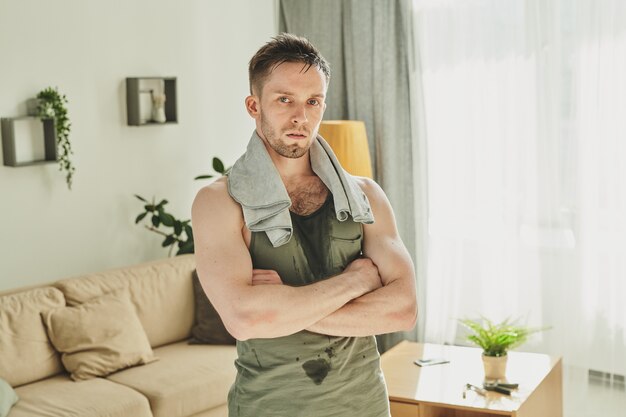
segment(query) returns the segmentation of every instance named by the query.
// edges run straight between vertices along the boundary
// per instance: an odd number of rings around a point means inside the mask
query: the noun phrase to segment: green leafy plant
[[[136,224],[149,217],[149,224],[144,225],[147,229],[164,237],[161,247],[169,247],[168,256],[172,256],[174,248],[178,248],[176,255],[194,253],[193,231],[190,219],[184,220],[180,220],[164,209],[169,200],[163,199],[157,204],[154,198],[150,201],[139,195],[135,194],[135,197],[144,203],[144,211],[139,214],[135,220]],[[226,175],[228,169],[225,168],[223,163],[219,158],[214,157],[212,163],[214,171],[222,175]],[[215,176],[210,174],[196,176],[195,180],[212,178]]]
[[[212,161],[212,164],[213,170],[222,175],[226,175],[227,171],[231,168],[225,168],[224,164],[223,163],[219,158],[215,157],[214,157]],[[196,180],[213,178],[214,176],[215,175],[205,174],[204,175],[200,175],[194,178]]]
[[[499,357],[507,354],[508,350],[519,346],[526,342],[530,335],[548,329],[546,328],[532,328],[517,324],[517,321],[511,321],[507,319],[500,323],[494,323],[490,320],[483,317],[479,320],[463,319],[458,321],[473,333],[467,335],[467,340],[476,345],[482,348],[485,356]]]
[[[60,93],[57,88],[48,87],[37,94],[38,103],[37,106],[37,114],[40,119],[53,119],[55,124],[59,170],[66,172],[66,182],[69,189],[71,189],[75,169],[70,158],[73,153],[69,139],[71,127],[66,106],[68,102],[66,96]]]

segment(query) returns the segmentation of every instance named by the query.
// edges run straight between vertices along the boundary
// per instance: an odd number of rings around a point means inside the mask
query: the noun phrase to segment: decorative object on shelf
[[[57,149],[55,127],[54,120],[50,119],[41,120],[37,117],[33,116],[21,116],[23,117],[6,118],[2,118],[0,122],[0,129],[2,137],[3,159],[4,166],[14,167],[18,167],[52,163],[56,163],[57,159]],[[22,156],[21,148],[26,146],[19,146],[18,141],[22,142],[30,140],[41,141],[40,137],[44,137],[42,143],[30,143],[32,148],[29,156],[25,159]]]
[[[508,319],[496,324],[490,320],[482,317],[480,320],[462,319],[458,321],[473,333],[467,335],[467,340],[483,349],[482,357],[483,361],[485,376],[485,381],[502,381],[506,380],[506,366],[508,357],[507,351],[521,345],[527,340],[530,335],[548,329],[546,328],[532,328],[517,324],[517,321],[511,321]]]
[[[373,177],[372,173],[371,160],[364,121],[348,120],[329,120],[324,121],[320,124],[319,133],[329,144],[335,153],[342,167],[349,173],[353,175],[371,178]]]
[[[153,94],[152,99],[152,118],[154,122],[161,123],[166,123],[166,117],[165,113],[164,106],[166,99],[165,94]]]
[[[176,77],[127,77],[126,85],[127,123],[131,126],[142,126],[152,124],[169,124],[178,122],[176,94],[176,85],[177,81]]]
[[[135,220],[136,224],[140,222],[150,214],[150,224],[144,226],[149,230],[165,237],[162,243],[162,247],[169,247],[169,251],[168,256],[171,256],[175,246],[179,247],[176,255],[194,253],[193,229],[192,229],[191,220],[180,220],[165,211],[165,205],[168,204],[168,200],[163,199],[156,205],[154,197],[151,202],[140,196],[135,193],[135,197],[144,203],[144,211],[137,216]],[[214,157],[212,163],[214,170],[223,176],[227,173],[228,169],[225,168],[223,163],[219,158]],[[195,180],[212,178],[214,175],[207,174],[195,177]],[[170,231],[164,231],[159,228],[162,226],[174,229]]]
[[[57,159],[60,171],[65,171],[68,189],[71,189],[75,168],[70,158],[73,153],[69,137],[71,129],[71,124],[68,116],[67,105],[68,101],[65,95],[61,94],[57,88],[48,87],[37,94],[36,99],[32,99],[27,102],[28,110],[29,115],[38,117],[43,121],[49,120],[53,121],[56,134]]]

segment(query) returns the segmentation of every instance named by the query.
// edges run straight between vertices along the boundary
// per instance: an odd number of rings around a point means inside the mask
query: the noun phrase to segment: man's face
[[[299,158],[306,153],[316,138],[326,105],[324,100],[327,87],[326,80],[322,72],[312,65],[305,73],[306,64],[285,62],[274,69],[266,79],[259,97],[257,92],[247,99],[248,110],[255,119],[260,135],[275,152],[284,157],[291,158]]]

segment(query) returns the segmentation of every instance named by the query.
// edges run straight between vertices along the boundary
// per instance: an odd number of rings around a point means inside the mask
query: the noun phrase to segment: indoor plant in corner
[[[499,323],[494,323],[490,320],[483,317],[479,320],[463,319],[458,321],[472,332],[467,336],[467,340],[483,349],[482,356],[486,381],[504,381],[506,378],[506,366],[508,358],[508,351],[523,344],[531,334],[544,330],[546,328],[532,328],[518,324],[507,319]]]

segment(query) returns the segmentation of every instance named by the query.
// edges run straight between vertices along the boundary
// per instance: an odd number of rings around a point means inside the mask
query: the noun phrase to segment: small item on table
[[[511,395],[511,389],[503,387],[503,386],[496,383],[495,384],[491,384],[485,383],[483,386],[485,390],[497,392],[506,395]]]
[[[415,364],[421,367],[429,366],[433,365],[449,363],[449,360],[448,360],[444,358],[421,358],[414,361]]]
[[[480,395],[485,396],[487,395],[486,389],[485,391],[484,389],[469,383],[467,383],[464,390],[462,394],[464,400],[466,398],[466,394],[468,390],[472,390]]]

